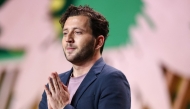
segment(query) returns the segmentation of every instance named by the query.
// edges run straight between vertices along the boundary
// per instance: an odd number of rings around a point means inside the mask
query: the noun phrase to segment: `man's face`
[[[66,21],[63,30],[63,35],[64,35],[62,40],[62,44],[65,56],[66,56],[66,59],[72,63],[78,64],[84,62],[92,57],[94,53],[95,47],[95,39],[92,35],[92,31],[90,27],[90,25],[89,18],[85,16],[71,16],[73,17],[69,17]]]

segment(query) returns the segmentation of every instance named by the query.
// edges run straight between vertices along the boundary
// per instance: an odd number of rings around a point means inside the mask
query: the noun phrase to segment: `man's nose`
[[[72,33],[69,33],[66,38],[66,42],[69,43],[74,43],[74,37]]]

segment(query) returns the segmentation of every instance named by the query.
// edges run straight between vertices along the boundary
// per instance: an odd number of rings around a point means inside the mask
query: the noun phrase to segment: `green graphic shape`
[[[19,50],[11,49],[0,48],[0,61],[10,60],[15,59],[19,59],[23,57],[25,53],[23,50]]]
[[[140,0],[121,0],[117,1],[109,0],[92,0],[94,1],[86,0],[78,0],[73,2],[75,6],[84,5],[88,5],[97,11],[104,15],[109,22],[110,26],[110,30],[108,38],[106,42],[105,47],[114,47],[128,44],[129,42],[130,44],[129,28],[134,25],[136,25],[136,18],[137,14],[141,13],[143,6],[143,2]]]

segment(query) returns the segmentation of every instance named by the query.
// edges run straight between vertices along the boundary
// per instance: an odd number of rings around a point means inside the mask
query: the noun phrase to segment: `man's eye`
[[[81,34],[83,33],[81,32],[76,31],[75,33],[80,35]]]
[[[63,33],[63,36],[66,36],[67,34],[68,33]]]

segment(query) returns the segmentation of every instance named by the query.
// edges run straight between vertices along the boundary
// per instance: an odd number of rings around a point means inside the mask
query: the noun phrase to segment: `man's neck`
[[[101,54],[100,56],[93,57],[85,62],[79,65],[77,65],[73,64],[73,75],[71,76],[75,77],[78,77],[87,73],[88,73],[88,72],[95,63],[97,60],[101,58]]]

